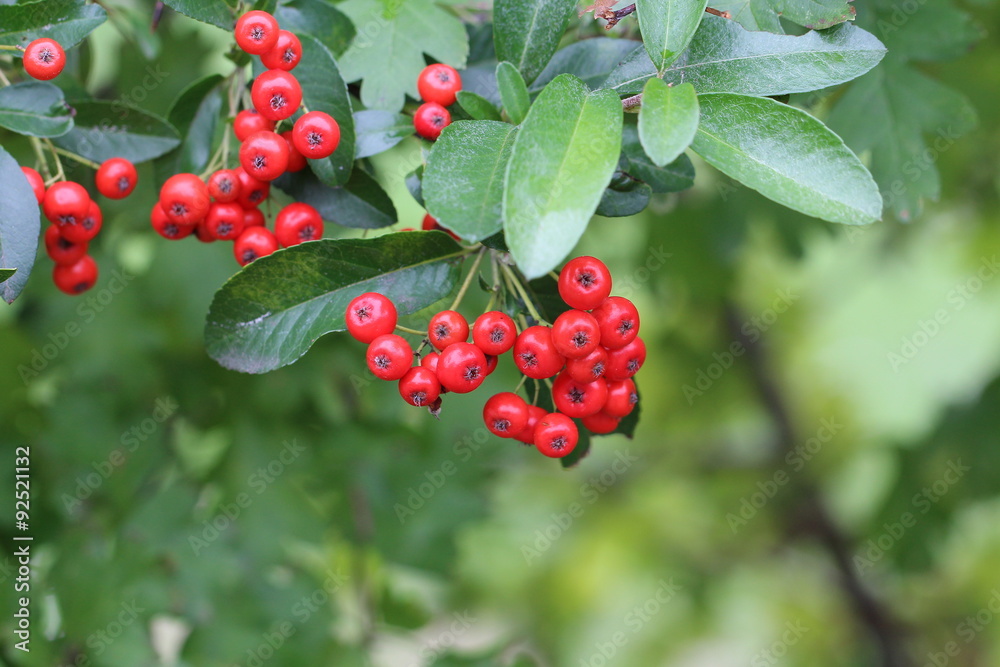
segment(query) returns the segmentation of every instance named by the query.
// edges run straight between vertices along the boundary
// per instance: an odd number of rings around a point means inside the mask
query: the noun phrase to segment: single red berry
[[[319,159],[327,157],[335,151],[339,144],[341,135],[339,125],[333,117],[321,111],[310,111],[299,118],[295,123],[292,130],[292,139],[295,146],[300,153],[309,159]]]
[[[187,236],[194,232],[196,225],[192,224],[179,224],[172,221],[168,218],[159,201],[153,204],[150,216],[151,225],[155,231],[165,238],[172,240],[178,240]]]
[[[581,420],[584,427],[591,432],[597,434],[606,434],[611,433],[617,429],[620,423],[620,419],[603,412],[585,417]]]
[[[517,336],[516,326],[512,319],[504,313],[497,311],[489,311],[479,316],[475,321],[472,327],[473,342],[487,355],[502,355],[512,347]]]
[[[268,198],[270,191],[270,183],[259,181],[245,171],[242,167],[235,170],[240,184],[238,202],[242,208],[247,209],[255,208]]]
[[[595,414],[603,409],[607,399],[607,383],[601,378],[589,383],[580,383],[574,380],[565,370],[553,381],[552,396],[554,405],[557,410],[573,418],[580,418]]]
[[[565,360],[556,350],[552,342],[551,329],[544,326],[533,326],[524,330],[517,338],[513,347],[513,353],[515,364],[524,375],[534,379],[542,379],[551,377],[560,371],[563,367]]]
[[[582,310],[591,310],[601,304],[609,296],[612,286],[612,281],[610,272],[605,264],[596,258],[588,256],[582,256],[573,259],[565,265],[560,273],[558,283],[558,290],[561,297],[570,307]]]
[[[211,203],[207,186],[196,175],[189,173],[181,173],[170,177],[162,186],[160,192],[160,201],[164,211],[169,219],[177,224],[191,225],[203,219],[207,215]]]
[[[244,230],[250,227],[259,226],[263,227],[266,226],[266,220],[262,211],[258,208],[252,208],[248,209],[244,209]]]
[[[385,334],[376,338],[369,345],[366,355],[367,364],[372,373],[383,380],[400,380],[413,366],[413,352],[409,343],[399,335],[393,334]]]
[[[240,182],[235,170],[227,169],[220,169],[212,174],[209,178],[207,184],[209,194],[216,202],[225,203],[230,203],[238,200],[240,192]]]
[[[462,88],[461,77],[455,69],[445,64],[433,64],[424,68],[417,80],[418,91],[423,101],[436,103],[446,107],[455,103],[457,92]]]
[[[102,226],[103,218],[101,210],[95,202],[90,201],[87,214],[80,221],[73,223],[57,223],[60,228],[60,233],[68,240],[75,243],[89,242],[98,234]]]
[[[426,213],[423,219],[421,228],[425,231],[431,231],[436,230],[445,232],[457,241],[461,241],[461,238],[453,232],[442,226],[438,222],[434,217]]]
[[[539,451],[546,456],[554,458],[561,458],[571,453],[576,446],[579,438],[579,433],[576,425],[568,416],[555,412],[546,415],[539,420],[534,433],[534,444]]]
[[[428,337],[432,345],[439,350],[443,350],[454,343],[467,341],[469,334],[469,326],[464,316],[452,309],[439,312],[432,317],[428,325]]]
[[[501,392],[488,399],[483,410],[483,417],[486,427],[494,434],[503,438],[511,438],[523,431],[527,425],[528,419],[528,406],[520,396],[511,392]]]
[[[60,225],[75,224],[84,218],[88,212],[91,199],[86,191],[80,184],[70,181],[62,181],[53,184],[47,190],[42,205],[44,214],[49,221]]]
[[[600,345],[600,328],[595,318],[589,313],[579,310],[570,310],[558,315],[552,327],[552,341],[558,352],[569,359],[580,358],[587,356]]]
[[[400,394],[405,401],[411,405],[419,407],[431,405],[438,400],[442,389],[436,374],[428,368],[421,366],[415,366],[410,368],[400,381],[398,386]]]
[[[26,73],[33,78],[40,80],[51,80],[60,74],[65,66],[66,62],[65,52],[59,43],[49,38],[38,38],[28,44],[23,53],[23,60]]]
[[[84,255],[80,260],[70,265],[57,264],[53,271],[53,279],[57,288],[69,295],[78,295],[92,288],[97,281],[98,273],[98,267],[92,256]]]
[[[591,312],[600,326],[601,338],[601,345],[607,348],[612,349],[623,347],[631,342],[638,335],[640,322],[638,310],[631,301],[623,297],[613,296],[607,298]]]
[[[239,158],[242,168],[252,177],[263,182],[269,182],[282,175],[288,166],[289,156],[288,146],[284,139],[274,132],[268,131],[262,131],[253,134],[243,141],[239,151]]]
[[[293,141],[292,130],[287,130],[279,133],[288,147],[289,155],[286,170],[289,173],[295,173],[307,167],[307,159],[298,150],[294,145]]]
[[[324,227],[322,218],[316,209],[305,203],[295,202],[286,206],[277,214],[274,224],[274,234],[282,247],[287,247],[322,238]]]
[[[575,381],[583,383],[592,382],[600,378],[604,375],[607,363],[607,352],[604,347],[598,346],[589,354],[585,357],[567,360],[566,371]]]
[[[136,186],[138,177],[137,170],[132,162],[124,158],[116,157],[109,159],[102,163],[96,173],[95,182],[98,191],[104,196],[111,199],[122,199],[130,195]]]
[[[211,204],[209,211],[204,220],[203,226],[208,233],[217,240],[234,240],[240,237],[244,229],[243,225],[244,211],[237,203],[216,203]]]
[[[635,375],[644,363],[646,356],[646,350],[644,342],[640,337],[636,337],[632,342],[621,348],[608,350],[608,363],[605,376],[608,381],[618,381],[627,379]]]
[[[253,226],[244,229],[234,244],[234,255],[240,266],[245,266],[258,258],[272,254],[278,249],[278,244],[273,234],[263,226]]]
[[[266,68],[290,71],[300,62],[302,55],[302,47],[299,38],[292,32],[285,30],[279,30],[276,44],[268,51],[261,55],[261,62]]]
[[[421,358],[420,365],[436,373],[440,357],[438,352],[431,352],[426,354]]]
[[[370,343],[380,335],[392,333],[395,328],[398,318],[397,311],[392,301],[387,297],[381,294],[373,292],[367,292],[356,297],[349,303],[345,314],[346,326],[350,334],[357,340],[364,343]]]
[[[242,142],[248,137],[256,132],[263,131],[272,131],[276,128],[274,121],[268,119],[258,113],[256,109],[241,110],[236,116],[233,123],[234,132],[238,140]]]
[[[451,122],[451,116],[447,109],[438,103],[428,102],[421,105],[416,111],[414,117],[414,126],[417,134],[429,140],[436,140],[440,135],[444,128],[448,126]]]
[[[487,362],[485,356],[479,348],[468,342],[457,342],[441,351],[437,371],[438,378],[444,388],[457,393],[468,393],[479,387],[485,379]]]
[[[546,410],[540,407],[533,405],[528,405],[528,417],[525,428],[520,432],[514,435],[515,439],[525,444],[534,444],[534,435],[537,423],[549,413]]]
[[[43,179],[37,170],[30,167],[21,167],[21,169],[32,188],[34,194],[38,204],[42,204],[46,190]]]
[[[283,70],[270,69],[260,74],[253,83],[251,91],[251,98],[254,106],[263,117],[273,121],[279,121],[290,117],[298,110],[302,100],[302,91],[297,79],[290,73]]]
[[[491,375],[496,369],[498,365],[498,361],[499,357],[495,355],[490,355],[486,354],[485,357],[487,362],[486,371],[487,376]]]
[[[269,13],[257,9],[246,13],[239,18],[235,28],[235,38],[239,48],[252,55],[262,55],[273,49],[279,39],[279,26],[277,20]]]
[[[52,224],[46,230],[44,236],[44,242],[47,254],[58,265],[73,265],[87,254],[89,242],[75,243],[63,238],[57,225]]]
[[[607,384],[608,395],[603,411],[609,415],[616,418],[622,418],[630,414],[637,404],[639,399],[635,384],[632,378],[618,381],[609,381]]]

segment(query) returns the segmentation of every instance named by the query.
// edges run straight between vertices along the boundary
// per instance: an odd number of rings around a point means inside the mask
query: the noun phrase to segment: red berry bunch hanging
[[[414,127],[418,135],[432,141],[437,139],[445,127],[451,123],[451,116],[446,107],[455,103],[457,94],[462,88],[461,77],[455,69],[445,64],[432,64],[423,69],[417,80],[418,91],[423,102],[414,113]]]

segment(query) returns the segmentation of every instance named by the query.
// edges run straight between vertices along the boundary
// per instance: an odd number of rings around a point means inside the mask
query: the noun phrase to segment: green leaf
[[[178,173],[199,173],[206,167],[211,156],[212,146],[222,107],[222,92],[219,84],[224,80],[221,75],[214,74],[203,78],[189,85],[177,98],[167,115],[168,121],[182,136],[182,144],[156,162],[157,180],[164,181],[172,175]]]
[[[836,134],[809,114],[771,99],[721,93],[700,95],[701,119],[692,149],[710,164],[729,176],[781,204],[806,214],[829,221],[855,225],[875,222],[881,218],[882,200],[871,174]]]
[[[383,110],[374,109],[354,112],[354,121],[356,136],[356,158],[360,159],[381,153],[391,148],[407,137],[414,134],[414,129],[412,117]]]
[[[347,16],[333,5],[323,0],[289,0],[278,6],[274,14],[281,28],[299,34],[307,34],[315,38],[337,57],[346,51],[355,35],[355,27]]]
[[[496,121],[458,121],[445,128],[428,155],[422,188],[428,211],[441,224],[468,241],[480,241],[498,232],[503,226],[502,207],[504,179],[517,131],[516,126]]]
[[[555,267],[572,249],[586,228],[615,169],[618,160],[623,119],[621,102],[613,92],[605,90],[590,92],[582,81],[571,75],[560,75],[545,88],[532,106],[515,141],[507,171],[503,205],[506,240],[521,271],[530,279],[544,274]]]
[[[58,137],[70,131],[73,126],[73,119],[60,89],[51,83],[39,81],[27,81],[0,88],[0,126],[21,134],[38,137]]]
[[[405,176],[405,184],[409,192],[421,207],[426,206],[423,198],[422,183],[424,167],[421,165]]]
[[[739,23],[748,30],[769,32],[777,34],[784,34],[784,30],[779,17],[771,5],[771,0],[713,0],[712,7],[721,11],[728,11],[734,21]]]
[[[454,15],[442,9],[432,0],[409,0],[387,4],[377,0],[347,0],[339,5],[339,9],[348,15],[356,26],[363,26],[362,32],[338,61],[345,80],[351,82],[361,80],[361,99],[365,107],[397,111],[402,108],[407,94],[414,99],[420,99],[415,82],[425,65],[424,54],[458,69],[464,68],[468,51],[468,37],[463,25]]]
[[[595,214],[606,217],[625,217],[635,215],[645,209],[652,194],[652,190],[650,186],[638,180],[628,179],[628,183],[614,188],[608,187],[602,195]]]
[[[523,122],[528,113],[531,104],[529,94],[524,80],[518,70],[510,62],[502,62],[497,65],[496,74],[502,105],[512,123],[518,125]]]
[[[351,299],[367,291],[379,292],[392,299],[401,315],[410,314],[429,306],[452,292],[458,280],[464,251],[449,237],[442,232],[422,233],[403,232],[370,239],[322,240],[300,244],[255,261],[231,278],[215,295],[207,317],[206,342],[208,354],[226,368],[250,373],[263,373],[291,363],[301,357],[318,338],[326,333],[345,330],[344,312]]]
[[[59,146],[91,160],[100,163],[112,157],[123,157],[135,163],[147,161],[163,155],[179,145],[180,139],[176,130],[165,120],[151,113],[128,105],[120,101],[82,101],[70,103],[76,110],[74,130],[53,140]]]
[[[636,0],[636,11],[644,46],[656,70],[661,73],[684,52],[701,23],[708,0]]]
[[[853,20],[856,12],[849,0],[770,0],[770,6],[776,15],[803,27],[818,30],[826,29],[847,21]]]
[[[46,37],[56,40],[65,50],[75,45],[108,19],[105,10],[97,4],[89,4],[82,0],[36,0],[32,2],[23,2],[16,5],[0,5],[0,45],[25,46],[39,37]]]
[[[634,50],[642,48],[642,43],[634,40],[601,37],[575,42],[556,52],[545,68],[533,82],[529,88],[530,92],[538,92],[560,73],[571,73],[580,78],[592,89],[600,88],[614,69],[619,65],[624,58]]]
[[[885,55],[885,47],[873,35],[848,23],[820,32],[813,31],[800,36],[791,36],[749,31],[732,21],[707,14],[686,53],[664,73],[663,80],[669,83],[691,83],[699,93],[714,92],[730,92],[750,95],[769,96],[816,90],[840,84],[858,77],[872,69]],[[604,84],[622,94],[634,94],[640,92],[646,80],[658,73],[645,51],[636,50],[629,55]]]
[[[308,160],[310,167],[320,180],[329,186],[339,186],[347,183],[351,176],[355,157],[355,134],[352,103],[344,80],[331,52],[315,38],[305,34],[299,35],[302,45],[302,60],[293,72],[302,88],[303,102],[311,111],[322,111],[333,117],[338,123],[340,130],[340,142],[334,153],[329,157],[317,160]]]
[[[554,54],[576,8],[576,0],[497,0],[494,5],[494,43],[498,60],[512,63],[527,82],[533,81]]]
[[[628,163],[626,169],[629,175],[649,185],[654,193],[663,193],[678,192],[693,186],[695,173],[693,165],[687,155],[682,154],[673,162],[662,167],[658,166],[652,162],[640,143],[637,126],[629,124],[623,128],[622,141],[622,152]]]
[[[5,282],[16,273],[17,269],[0,269],[0,284]]]
[[[458,91],[457,96],[457,100],[462,109],[467,113],[475,120],[501,120],[500,114],[496,108],[490,101],[479,95],[470,91]]]
[[[32,189],[16,161],[4,149],[0,147],[0,192],[0,268],[16,270],[14,274],[8,276],[0,286],[0,294],[7,303],[12,303],[21,292],[32,270],[36,255],[40,229],[40,217],[39,208]]]
[[[646,152],[657,166],[663,166],[674,161],[690,144],[697,129],[699,113],[698,102],[694,87],[687,83],[672,87],[668,86],[660,79],[654,77],[649,80],[644,88],[638,123],[638,129],[641,142]]]
[[[877,28],[890,53],[897,58],[922,61],[933,61],[953,59],[965,55],[974,43],[982,37],[982,28],[970,14],[950,4],[939,4],[925,3],[918,12],[906,13],[899,7],[890,5],[885,8],[877,23]]]
[[[274,184],[297,200],[315,207],[324,219],[346,227],[371,229],[389,226],[397,222],[397,214],[391,199],[378,183],[362,169],[355,169],[349,181],[342,187],[331,187],[322,183],[312,174],[306,170],[277,179]]]
[[[213,25],[229,31],[234,29],[236,19],[234,6],[222,0],[164,0],[164,4],[178,12],[196,20]]]

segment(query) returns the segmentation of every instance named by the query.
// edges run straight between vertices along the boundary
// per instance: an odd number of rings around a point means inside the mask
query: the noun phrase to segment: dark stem
[[[705,12],[717,16],[728,19],[732,19],[731,13],[727,11],[721,11],[710,7],[706,7]]]
[[[595,11],[595,18],[602,18],[607,21],[605,29],[609,30],[616,26],[620,20],[636,11],[636,5],[633,3],[621,9],[617,10],[606,9],[599,13]],[[721,11],[710,7],[706,7],[705,11],[713,15],[728,19],[732,18],[730,12],[726,11]]]

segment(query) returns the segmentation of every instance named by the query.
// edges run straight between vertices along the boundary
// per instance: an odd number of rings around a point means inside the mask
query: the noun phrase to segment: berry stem
[[[521,298],[532,317],[539,323],[548,325],[549,323],[539,313],[523,285],[517,276],[510,267],[502,264],[501,268],[509,278],[515,290]]]
[[[52,177],[49,167],[48,162],[42,149],[41,141],[37,137],[32,137],[30,142],[36,157],[36,160],[43,176],[46,181],[50,180]]]
[[[418,335],[425,335],[426,332],[414,329],[397,324],[394,328],[405,333],[413,334]]]
[[[50,139],[47,138],[42,140],[53,156],[56,166],[56,173],[51,177],[55,181],[65,180],[65,174],[59,154],[55,146]]]
[[[477,273],[480,264],[487,248],[483,245],[478,252],[472,266],[463,283],[456,297],[449,308],[449,310],[456,310],[464,297],[474,277]]]
[[[15,45],[0,45],[0,51],[16,51],[23,52],[25,48]]]
[[[54,152],[74,160],[95,170],[100,169],[100,164],[76,154],[70,151],[57,147],[53,144],[51,147]]]
[[[523,374],[518,384],[512,392],[516,394],[525,384],[528,377],[528,376],[524,375]]]
[[[0,69],[0,83],[4,86],[8,86],[12,84],[10,82],[4,74]]]

